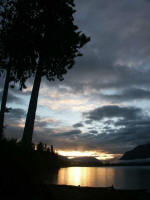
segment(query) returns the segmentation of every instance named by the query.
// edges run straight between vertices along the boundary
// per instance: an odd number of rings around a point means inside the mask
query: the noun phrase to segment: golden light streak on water
[[[71,167],[67,168],[61,168],[58,173],[58,180],[57,184],[64,185],[62,184],[70,185],[74,185],[79,186],[77,185],[88,186],[96,186],[98,185],[103,187],[104,186],[111,186],[112,182],[113,184],[114,175],[114,171],[110,168],[101,168],[83,167]],[[97,182],[98,180],[98,184]]]

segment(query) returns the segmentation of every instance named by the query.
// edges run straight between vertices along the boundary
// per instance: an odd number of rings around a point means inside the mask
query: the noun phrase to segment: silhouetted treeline
[[[0,163],[1,167],[0,174],[0,190],[11,187],[14,185],[26,185],[42,183],[44,180],[48,175],[52,170],[52,172],[56,170],[57,171],[59,167],[66,166],[68,161],[68,160],[51,151],[51,149],[41,143],[40,142],[37,146],[37,150],[35,150],[35,145],[34,145],[29,149],[24,146],[21,142],[17,143],[15,139],[9,140],[5,139],[1,139],[0,142]]]

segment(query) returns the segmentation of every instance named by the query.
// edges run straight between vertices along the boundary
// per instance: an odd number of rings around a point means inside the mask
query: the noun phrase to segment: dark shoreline
[[[38,200],[43,200],[47,199],[52,200],[102,200],[100,199],[109,200],[131,200],[150,200],[150,194],[145,190],[119,190],[112,187],[104,188],[96,187],[84,187],[76,186],[58,185],[54,185],[46,184],[49,175],[52,174],[58,173],[59,168],[64,167],[76,167],[80,165],[69,165],[68,160],[66,160],[60,156],[48,150],[49,149],[43,150],[39,149],[35,151],[34,149],[26,149],[22,143],[18,143],[14,140],[9,141],[4,139],[0,141],[0,159],[1,163],[0,178],[0,200],[7,199],[25,200],[29,199]],[[88,164],[81,167],[108,167],[119,166],[117,165],[88,165]]]
[[[77,186],[63,185],[43,184],[36,184],[32,185],[15,185],[10,188],[7,188],[7,191],[0,192],[0,199],[12,199],[14,198],[19,200],[22,199],[31,199],[42,200],[46,199],[59,200],[63,199],[68,200],[104,200],[102,199],[107,200],[109,199],[114,200],[150,200],[150,193],[149,193],[145,190],[126,190],[116,189],[113,187],[83,187]]]
[[[102,199],[107,200],[107,199],[116,200],[137,200],[141,199],[142,200],[146,200],[150,199],[150,193],[147,192],[147,190],[130,190],[116,189],[112,186],[113,187],[93,187],[81,186],[63,185],[54,185],[51,184],[43,186],[47,188],[47,192],[50,192],[53,200],[62,199],[71,200],[69,199],[80,200],[98,200]]]
[[[85,191],[83,190],[90,191],[116,191],[131,192],[148,192],[148,190],[146,189],[119,189],[114,187],[113,185],[109,187],[97,187],[87,186],[83,186],[77,185],[79,186],[73,185],[68,185],[62,184],[64,185],[52,184],[42,184],[45,185],[45,186],[50,188],[61,189],[79,190],[83,191],[81,190]]]

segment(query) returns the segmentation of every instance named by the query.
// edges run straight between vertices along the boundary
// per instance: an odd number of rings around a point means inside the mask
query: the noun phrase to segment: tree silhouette
[[[1,76],[4,71],[6,71],[6,76],[5,80],[3,93],[1,105],[0,116],[0,135],[2,138],[2,134],[4,125],[4,114],[7,110],[6,105],[8,93],[9,84],[12,80],[14,83],[19,82],[20,84],[20,89],[25,88],[25,82],[34,72],[34,68],[35,64],[34,64],[33,60],[31,60],[30,42],[28,42],[27,37],[25,40],[25,27],[21,26],[21,19],[19,14],[18,16],[17,7],[17,2],[12,0],[2,0],[0,4],[0,59],[0,74]]]
[[[8,93],[9,82],[10,72],[10,67],[8,67],[5,81],[3,93],[2,98],[1,104],[0,115],[0,139],[2,136],[4,125],[4,114],[6,110],[6,105]]]
[[[45,1],[39,0],[19,0],[17,6],[18,12],[21,17],[23,12],[22,24],[26,27],[26,32],[28,35],[28,40],[31,41],[31,46],[30,50],[33,50],[31,57],[35,62],[36,73],[35,77],[31,96],[28,110],[22,139],[23,143],[27,145],[31,145],[32,141],[32,135],[33,133],[35,116],[37,105],[39,90],[42,77],[45,76],[49,81],[53,81],[56,79],[63,80],[63,75],[66,74],[68,69],[71,69],[74,64],[74,60],[76,56],[81,56],[79,49],[86,43],[91,39],[79,31],[78,32],[78,28],[74,23],[73,13],[75,12],[74,7],[74,0],[50,0],[52,1],[46,0]]]
[[[2,135],[4,124],[4,114],[6,110],[6,105],[8,93],[8,89],[9,85],[10,77],[11,68],[8,61],[7,62],[7,58],[5,50],[4,40],[4,36],[6,33],[4,29],[6,28],[6,26],[10,25],[12,20],[12,16],[10,14],[9,16],[9,11],[13,8],[9,1],[4,1],[2,0],[0,6],[0,25],[1,23],[0,30],[0,66],[1,70],[0,77],[3,73],[5,69],[6,71],[6,75],[4,87],[1,104],[0,115],[0,137],[2,137]]]
[[[0,26],[0,41],[1,45],[0,50],[1,57],[4,62],[3,68],[6,70],[9,76],[8,66],[10,67],[11,79],[15,82],[19,81],[22,89],[25,85],[25,80],[36,72],[30,101],[25,126],[22,141],[26,144],[32,145],[31,144],[36,110],[39,90],[42,77],[45,76],[50,81],[54,81],[57,77],[61,82],[63,79],[63,75],[73,66],[75,57],[83,55],[78,50],[91,39],[89,38],[79,31],[77,26],[74,23],[73,13],[75,12],[74,7],[74,0],[44,0],[2,0],[4,5],[2,9],[0,4],[0,17],[2,28]],[[6,104],[7,95],[5,95],[5,108]],[[7,94],[8,92],[8,85],[7,86]]]
[[[42,152],[44,151],[44,144],[42,144],[41,142],[37,144],[37,151]]]

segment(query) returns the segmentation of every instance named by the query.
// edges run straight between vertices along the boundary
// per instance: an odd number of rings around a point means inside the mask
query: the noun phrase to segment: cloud
[[[138,0],[130,1],[121,2],[117,0],[109,2],[109,6],[104,0],[100,1],[95,0],[88,3],[84,1],[80,2],[76,1],[77,5],[78,14],[76,15],[77,21],[82,29],[88,33],[91,37],[91,41],[84,49],[84,56],[78,60],[74,68],[70,71],[68,73],[64,82],[80,92],[83,88],[83,92],[87,87],[96,89],[101,88],[107,89],[112,87],[119,88],[137,85],[145,85],[149,84],[149,70],[145,68],[147,67],[149,62],[149,47],[147,44],[150,38],[148,31],[150,28],[148,20],[149,16],[148,10],[150,5],[143,1]]]
[[[75,128],[79,128],[85,126],[81,123],[77,123],[72,126]]]
[[[98,96],[108,100],[112,102],[126,102],[136,100],[149,100],[150,98],[150,91],[146,89],[140,88],[128,88],[130,89],[125,89],[121,91],[117,91],[113,94],[105,94],[106,91],[103,92],[105,93]]]
[[[89,149],[93,149],[102,150],[105,152],[116,154],[120,154],[138,145],[150,142],[150,137],[149,133],[150,129],[149,120],[150,122],[150,116],[145,113],[142,109],[134,107],[122,107],[113,105],[106,106],[100,107],[89,112],[83,113],[84,117],[85,117],[84,121],[85,127],[90,125],[89,132],[85,133],[80,136],[80,141],[84,140],[85,142],[84,147]],[[85,122],[90,121],[87,123]]]
[[[78,128],[77,130],[72,130],[67,132],[63,132],[59,134],[56,135],[60,136],[61,134],[61,138],[63,136],[67,137],[65,136],[71,137],[72,136],[81,134],[81,132]]]
[[[10,89],[8,93],[7,103],[17,103],[21,104],[23,102],[21,98],[18,96],[13,93],[15,92],[11,92]],[[0,100],[2,99],[3,91],[2,89],[0,92]],[[1,102],[2,101],[0,101],[0,102]]]
[[[78,137],[79,139],[82,132],[78,129],[71,130],[66,131],[62,129],[57,129],[51,128],[53,129],[47,128],[47,129],[40,131],[35,131],[34,136],[34,142],[42,141],[44,143],[49,144],[47,145],[53,144],[55,148],[68,149],[75,149],[76,147],[79,148],[80,144],[78,142]]]
[[[90,133],[94,134],[98,134],[98,131],[94,130],[91,130]]]
[[[105,106],[98,108],[95,109],[89,112],[84,113],[84,117],[85,115],[87,119],[92,120],[98,121],[103,119],[106,118],[119,118],[130,119],[135,118],[135,119],[137,118],[140,113],[141,115],[141,109],[133,107],[122,107],[115,105],[108,105],[110,106]]]
[[[110,120],[106,120],[104,124],[103,120],[103,116],[98,120],[101,125],[101,123],[109,127],[108,129],[103,128],[101,132],[94,128],[97,127],[91,127],[92,129],[86,132],[82,131],[79,129],[71,129],[71,127],[57,128],[51,128],[47,126],[46,119],[43,124],[42,118],[38,118],[39,122],[35,127],[34,136],[34,140],[32,141],[37,142],[41,141],[49,145],[53,144],[55,148],[59,149],[70,150],[88,150],[112,153],[117,155],[122,153],[130,149],[131,149],[137,145],[147,143],[150,139],[149,130],[150,132],[150,127],[149,123],[150,119],[149,117],[141,114],[137,114],[140,112],[137,108],[133,109],[120,109],[118,116],[118,107],[117,112],[113,112],[113,115],[110,115],[107,111],[107,118],[110,119],[115,116],[119,117],[119,121]],[[23,130],[22,121],[22,117],[24,116],[24,112],[20,110],[15,110],[14,113],[17,113],[18,119],[14,125],[10,123],[8,127],[6,127],[5,132],[8,137],[12,137],[21,138]],[[130,113],[131,114],[130,118],[126,119]],[[54,120],[50,120],[53,124]],[[113,108],[109,106],[110,110]],[[124,116],[121,119],[120,116]],[[112,126],[114,124],[115,128]],[[122,112],[125,111],[125,114]]]
[[[61,121],[54,119],[56,118],[45,117],[41,117],[38,115],[37,114],[35,121],[35,125],[34,123],[35,128],[44,128],[58,126],[61,124],[62,124]]]
[[[15,121],[16,119],[20,119],[25,117],[26,113],[25,110],[24,110],[20,108],[12,108],[9,113],[6,113],[6,115],[7,115],[9,119],[11,119]]]

